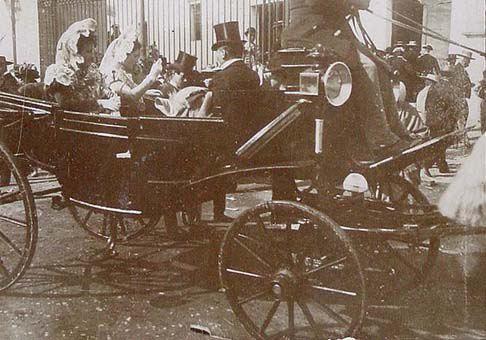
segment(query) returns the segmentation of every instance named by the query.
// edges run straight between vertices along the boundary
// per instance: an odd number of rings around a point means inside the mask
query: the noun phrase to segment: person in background
[[[10,61],[7,61],[5,56],[0,56],[0,91],[5,92],[16,94],[21,84],[19,80],[15,75],[13,70],[9,71],[8,66],[14,63]]]
[[[141,55],[141,45],[139,41],[139,32],[135,27],[131,27],[111,43],[106,52],[100,65],[100,69],[106,86],[118,96],[121,98],[122,108],[121,115],[136,115],[141,112],[145,112],[145,106],[143,102],[142,96],[156,84],[158,83],[158,78],[164,71],[161,59],[158,59],[152,66],[148,75],[138,84],[134,79],[134,75],[138,72],[139,62]]]
[[[113,96],[104,85],[102,75],[94,62],[95,54],[97,22],[93,19],[89,18],[84,20],[73,23],[61,36],[58,42],[55,63],[49,66],[46,71],[44,81],[46,88],[47,94],[54,98],[62,108],[75,111],[90,112],[101,112],[106,110],[115,111],[119,109],[119,100]],[[101,99],[111,98],[104,101]]]
[[[244,43],[244,52],[243,59],[245,63],[252,69],[256,71],[258,63],[261,59],[261,55],[259,47],[256,43],[256,29],[253,27],[249,27],[244,34],[248,40]]]
[[[433,74],[440,75],[440,68],[438,60],[430,53],[434,50],[433,49],[432,45],[428,44],[423,46],[422,50],[422,54],[419,56],[418,60],[420,72],[422,75]]]
[[[424,118],[425,123],[429,129],[429,136],[433,138],[449,133],[455,130],[458,118],[457,112],[460,102],[456,96],[448,80],[434,74],[430,74],[425,77],[426,87],[420,92],[417,98],[417,108]],[[425,165],[428,170],[435,162],[438,166],[440,173],[446,173],[450,172],[446,159],[445,148],[437,152],[437,157]],[[430,175],[430,172],[426,175]]]
[[[410,41],[406,46],[404,57],[406,61],[402,66],[400,73],[401,80],[404,82],[407,89],[407,102],[415,102],[417,94],[423,86],[423,80],[419,77],[420,71],[419,61],[418,60],[420,53],[419,47],[416,41]]]
[[[451,70],[451,74],[450,79],[457,96],[461,101],[460,114],[458,124],[458,129],[466,129],[467,121],[469,114],[469,107],[468,100],[471,96],[471,92],[473,85],[468,74],[467,69],[469,67],[471,60],[475,60],[472,56],[472,52],[464,50],[461,54],[457,54],[459,59]],[[466,131],[462,137],[464,146],[469,147],[470,145]]]
[[[111,29],[112,30],[108,32],[108,45],[120,36],[121,32],[118,24],[112,24]]]
[[[484,70],[483,73],[483,77],[476,88],[475,89],[476,93],[479,98],[481,98],[480,111],[480,115],[481,133],[485,134],[486,130],[486,70]]]

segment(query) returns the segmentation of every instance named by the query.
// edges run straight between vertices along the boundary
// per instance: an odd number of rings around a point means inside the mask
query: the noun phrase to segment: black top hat
[[[168,69],[172,69],[176,70],[180,72],[188,73],[191,72],[196,65],[196,62],[198,58],[192,55],[186,53],[182,51],[180,51],[177,58],[173,64],[172,62],[169,66],[168,64]]]
[[[213,26],[215,32],[216,38],[216,42],[212,46],[212,50],[215,51],[222,46],[229,45],[242,45],[245,41],[241,39],[239,28],[239,23],[236,21],[230,21],[232,22],[227,22],[219,24]]]
[[[0,64],[9,65],[13,64],[13,62],[9,61],[7,61],[5,56],[0,56]]]

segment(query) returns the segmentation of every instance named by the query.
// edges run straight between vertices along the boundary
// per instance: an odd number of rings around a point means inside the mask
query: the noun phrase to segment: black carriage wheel
[[[392,266],[388,268],[386,273],[389,277],[394,276],[396,280],[389,280],[384,284],[393,285],[394,293],[414,288],[424,282],[429,275],[437,260],[439,254],[440,244],[440,239],[436,236],[418,243],[412,243],[401,241],[391,241],[379,242],[379,249],[378,254],[393,260]],[[393,194],[389,201],[405,212],[411,214],[422,214],[430,210],[432,207],[427,197],[414,185],[403,177],[396,175],[387,179],[387,183],[398,190]],[[395,295],[386,293],[390,296]],[[365,251],[369,252],[369,248]]]
[[[12,175],[11,180],[0,187],[0,291],[5,290],[21,278],[30,264],[34,255],[38,236],[38,228],[35,204],[31,188],[26,178],[23,174],[15,160],[14,156],[9,152],[5,145],[0,142],[0,168],[8,168]]]
[[[70,203],[69,208],[70,213],[78,224],[91,235],[97,238],[107,240],[109,237],[109,223],[110,217],[114,217],[117,225],[117,236],[116,241],[121,242],[128,241],[141,235],[153,228],[159,221],[162,215],[160,214],[149,216],[138,216],[128,217],[106,212],[99,212],[95,210],[87,208],[75,206]]]
[[[359,260],[351,242],[337,224],[324,214],[308,206],[296,202],[276,201],[262,204],[241,214],[231,225],[223,240],[219,257],[219,267],[221,282],[233,311],[249,333],[257,339],[275,339],[281,337],[288,339],[311,338],[334,338],[354,335],[360,327],[365,313],[365,281]]]

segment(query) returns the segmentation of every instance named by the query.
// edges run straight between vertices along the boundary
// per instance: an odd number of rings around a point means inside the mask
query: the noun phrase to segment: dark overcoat
[[[258,97],[260,82],[258,74],[252,70],[242,61],[238,60],[223,70],[215,74],[210,85],[210,89],[213,93],[213,104],[221,107],[222,117],[227,125],[233,147],[239,147],[255,130],[258,100],[254,100]]]

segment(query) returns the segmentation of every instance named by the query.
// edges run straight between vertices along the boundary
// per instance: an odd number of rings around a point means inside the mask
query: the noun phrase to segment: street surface
[[[67,210],[55,211],[50,208],[51,199],[36,200],[40,227],[38,247],[32,265],[22,280],[0,296],[0,339],[208,339],[212,337],[191,331],[191,325],[208,328],[215,339],[250,339],[232,312],[223,292],[218,291],[215,256],[217,247],[206,239],[211,231],[202,227],[190,242],[174,242],[166,238],[162,221],[149,233],[118,248],[120,254],[117,258],[98,264],[84,262],[94,251],[103,247],[104,243],[87,235],[75,222]],[[443,239],[438,261],[425,285],[399,295],[382,304],[373,302],[360,338],[379,339],[486,339],[486,281],[484,277],[486,265],[486,238],[476,236]],[[227,197],[228,214],[235,216],[247,208],[270,197],[270,191],[251,191]],[[425,178],[421,188],[434,203],[451,179],[453,174],[440,175],[434,167],[435,178]],[[464,152],[460,149],[451,149],[448,155],[452,170],[463,161]],[[203,218],[210,219],[210,205],[205,205]]]

